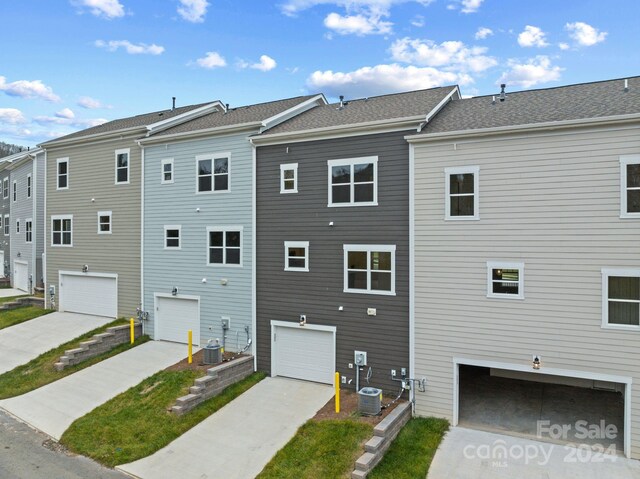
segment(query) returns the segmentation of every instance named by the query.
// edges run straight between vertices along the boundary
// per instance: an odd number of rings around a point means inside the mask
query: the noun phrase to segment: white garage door
[[[193,345],[200,345],[200,323],[199,302],[198,298],[165,297],[156,295],[155,308],[155,319],[157,323],[157,339],[182,343],[187,343],[188,339],[188,330],[192,330],[193,336]]]
[[[72,274],[60,272],[59,295],[59,310],[64,311],[110,317],[117,317],[117,275],[92,275],[91,273],[79,274]]]
[[[329,330],[310,329],[309,325],[301,327],[294,323],[290,323],[294,327],[277,325],[275,321],[272,325],[272,375],[288,377],[329,384],[333,384],[335,371],[335,331]]]
[[[28,264],[23,261],[14,260],[14,283],[13,287],[23,291],[28,292],[29,288],[28,277]]]
[[[4,257],[4,251],[0,251],[0,278],[4,278],[5,276]]]

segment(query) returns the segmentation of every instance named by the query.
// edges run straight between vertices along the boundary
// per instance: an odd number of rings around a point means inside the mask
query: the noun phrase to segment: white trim
[[[231,152],[216,152],[218,153],[205,154],[196,156],[195,169],[195,192],[197,195],[204,194],[218,194],[231,192]],[[215,159],[224,159],[227,158],[227,188],[222,190],[215,190]],[[211,160],[211,191],[199,191],[199,162],[205,160]],[[221,177],[221,174],[217,175]]]
[[[243,267],[244,241],[244,227],[231,225],[232,226],[210,226],[206,228],[206,265],[212,267],[228,267],[239,268]],[[226,232],[235,232],[236,231],[240,233],[240,237],[239,264],[227,264],[226,259]],[[209,251],[210,249],[210,232],[223,232],[223,245],[222,249],[223,253],[223,263],[209,263],[210,255]],[[237,247],[230,247],[235,249]]]
[[[305,272],[309,272],[309,241],[284,241],[284,271]],[[304,267],[293,267],[289,266],[289,259],[291,259],[288,253],[288,248],[304,248],[305,254],[303,258],[295,258],[300,259],[304,259]]]
[[[289,163],[285,164],[280,164],[280,193],[283,194],[298,193],[298,163]],[[290,181],[293,180],[294,184],[294,189],[285,189],[285,181]],[[285,171],[290,171],[288,170],[293,170],[293,179],[285,179],[284,175]]]
[[[323,94],[318,94],[313,97],[306,100],[288,109],[262,121],[262,127],[261,132],[269,129],[289,119],[299,115],[319,105],[326,105],[327,103],[326,99]]]
[[[17,180],[13,180],[12,185],[12,202],[17,202]]]
[[[459,99],[461,97],[458,85],[456,85],[431,111],[427,114],[425,120],[425,124],[428,124],[431,119],[450,101],[453,96],[456,92]]]
[[[625,435],[624,440],[624,453],[626,457],[630,457],[631,449],[631,402],[632,378],[627,376],[611,375],[609,374],[586,371],[544,367],[538,370],[534,370],[531,365],[474,359],[459,357],[453,357],[454,378],[453,397],[453,415],[452,426],[457,426],[459,419],[459,365],[466,365],[522,372],[565,377],[600,381],[624,384],[625,388],[624,401],[625,401],[624,426]]]
[[[252,209],[251,213],[252,217],[251,230],[251,272],[252,276],[251,287],[252,335],[252,344],[251,348],[254,359],[254,371],[257,370],[257,347],[256,343],[257,331],[257,281],[256,276],[257,270],[256,261],[257,255],[256,248],[257,250],[256,242],[257,234],[256,230],[257,220],[257,155],[256,147],[251,139],[249,139],[252,147],[252,170],[251,174],[252,180]]]
[[[3,228],[4,228],[3,232],[4,236],[10,236],[10,216],[9,214],[5,214],[4,217],[4,224]]]
[[[157,132],[159,132],[185,122],[219,111],[226,111],[225,105],[218,100],[195,109],[189,110],[182,114],[147,125],[146,128],[148,131],[147,136]]]
[[[73,247],[73,215],[51,215],[50,219],[51,237],[51,247]],[[68,244],[62,244],[63,238],[62,234],[64,230],[62,229],[60,230],[61,236],[61,244],[57,245],[58,244],[53,244],[53,224],[54,220],[59,220],[63,221],[67,219],[71,220],[71,227],[70,231],[71,237],[71,243],[67,245]],[[62,227],[62,222],[60,226]]]
[[[70,185],[70,161],[68,156],[63,158],[58,158],[56,161],[56,190],[60,191],[61,190],[68,190]],[[59,165],[62,163],[66,163],[67,167],[65,177],[66,175],[66,187],[59,187],[60,181]]]
[[[112,211],[98,211],[97,214],[98,223],[97,228],[97,233],[100,234],[112,234],[113,229],[112,218]],[[109,222],[108,223],[109,227],[109,231],[101,231],[101,224],[100,220],[102,216],[105,216],[109,218]]]
[[[115,185],[124,185],[130,183],[131,165],[131,159],[130,148],[126,148],[122,149],[116,149],[114,154],[115,164]],[[127,157],[127,164],[126,168],[127,174],[127,181],[118,181],[118,172],[120,168],[118,166],[118,156],[126,153]]]
[[[396,270],[395,259],[396,245],[373,245],[343,244],[343,251],[344,260],[343,269],[343,292],[348,293],[354,293],[380,295],[390,295],[395,296],[395,288]],[[391,291],[371,290],[371,277],[370,254],[373,252],[387,252],[391,253]],[[367,289],[350,289],[348,286],[348,252],[367,252]],[[381,271],[386,273],[388,271]]]
[[[9,199],[10,197],[10,193],[9,176],[8,176],[4,178],[2,182],[3,193],[3,199]],[[5,183],[6,185],[6,190],[5,188]],[[6,196],[4,193],[6,191]]]
[[[182,242],[181,225],[164,225],[163,244],[163,250],[182,250]],[[167,230],[178,230],[178,246],[176,247],[171,246],[167,246]],[[175,239],[174,237],[170,239]]]
[[[167,158],[162,160],[161,161],[161,184],[173,184],[175,181],[174,162],[174,158]],[[171,180],[165,180],[165,172],[164,167],[168,164],[172,165],[171,166]]]
[[[44,169],[43,173],[44,183],[42,191],[43,195],[43,204],[42,219],[37,220],[36,223],[40,222],[43,226],[43,242],[42,265],[43,285],[45,289],[44,293],[45,301],[45,307],[50,307],[48,290],[47,289],[47,256],[46,252],[47,244],[47,229],[45,225],[46,224],[47,208],[47,196],[48,158],[47,150],[44,150]],[[34,208],[36,207],[37,201],[34,201]],[[34,249],[36,249],[38,245],[34,245]],[[37,212],[34,216],[38,218]]]
[[[32,175],[30,172],[26,177],[26,182],[27,198],[31,198],[32,196],[32,190],[33,186]]]
[[[347,207],[370,206],[378,206],[378,156],[368,156],[355,158],[327,160],[328,184],[328,207]],[[366,202],[355,202],[355,185],[354,164],[367,164],[373,163],[373,200]],[[336,166],[350,166],[350,201],[343,203],[334,203],[332,195],[332,168]],[[341,185],[347,185],[345,183]]]
[[[640,331],[640,325],[629,325],[610,323],[608,321],[608,308],[609,304],[608,285],[608,279],[610,276],[625,277],[636,277],[640,278],[640,268],[601,268],[602,282],[602,322],[601,327],[604,329],[612,329],[632,331]],[[632,299],[627,302],[636,303]],[[628,301],[619,301],[623,303]]]
[[[145,212],[145,147],[138,142],[138,145],[141,150],[141,175],[140,179],[141,189],[140,198],[141,196],[140,213],[140,239],[141,237],[140,246],[140,306],[141,310],[145,311],[144,299],[145,295],[144,286],[144,277],[145,273],[144,262],[145,257],[144,256],[145,250],[144,246]],[[143,334],[147,334],[144,322],[143,320],[142,325]]]
[[[17,218],[16,221],[16,226],[15,231],[16,239],[18,239],[18,235],[20,234],[20,218]]]
[[[628,188],[627,187],[627,165],[637,164],[640,165],[640,154],[636,154],[634,155],[623,155],[619,157],[620,163],[620,218],[640,218],[640,212],[628,212],[627,197]],[[634,188],[634,190],[640,190],[640,188]]]
[[[413,144],[409,144],[409,378],[416,377],[415,372],[415,353],[416,349],[415,344],[415,282],[414,278],[415,272],[415,149]],[[415,412],[415,390],[411,387],[409,400],[410,399],[412,406],[412,412]]]
[[[524,262],[513,262],[491,261],[486,262],[487,268],[487,298],[498,299],[524,299],[524,279],[525,277]],[[494,281],[493,276],[493,269],[514,269],[518,270],[518,294],[498,293],[493,292],[493,286],[494,282],[501,282],[499,281]],[[513,281],[500,281],[503,282],[509,282],[513,283]]]
[[[116,298],[115,296],[116,308],[116,315],[113,317],[118,317],[118,306],[119,302],[118,289],[118,274],[116,273],[85,272],[77,271],[59,270],[58,273],[58,292],[57,290],[58,311],[62,312],[65,311],[63,302],[62,287],[63,289],[62,279],[62,275],[73,276],[94,277],[115,279],[116,283],[115,288]],[[49,295],[46,291],[44,295]]]
[[[25,221],[25,229],[24,227],[25,235],[25,243],[28,244],[32,244],[33,242],[33,219],[31,218],[26,218]],[[31,241],[27,240],[27,233],[31,233]],[[31,230],[30,232],[28,226],[26,225],[31,224]],[[33,256],[33,252],[32,250],[32,254]]]
[[[479,185],[479,166],[464,166],[462,167],[449,167],[444,169],[445,183],[445,220],[452,220],[456,221],[465,220],[480,220],[479,209],[480,198]],[[474,215],[458,216],[451,216],[451,205],[450,198],[451,194],[450,189],[450,176],[457,174],[468,174],[470,173],[474,175],[474,190],[473,194],[474,202]]]

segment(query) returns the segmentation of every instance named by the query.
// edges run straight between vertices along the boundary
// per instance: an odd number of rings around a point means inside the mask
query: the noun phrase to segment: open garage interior
[[[598,447],[620,454],[624,454],[624,397],[625,385],[583,379],[545,375],[465,365],[459,365],[458,422],[459,426],[537,439],[548,442],[582,444]]]

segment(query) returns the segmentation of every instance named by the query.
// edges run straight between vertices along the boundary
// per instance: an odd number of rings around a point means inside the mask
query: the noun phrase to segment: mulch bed
[[[192,355],[192,364],[188,364],[188,357],[175,364],[165,369],[171,371],[191,370],[196,371],[200,371],[204,373],[209,369],[224,363],[214,364],[204,364],[203,360],[204,358],[204,350],[202,349]],[[224,360],[238,359],[247,355],[241,355],[236,358],[237,353],[231,352],[226,352],[222,354]],[[186,345],[185,347],[185,353],[186,351]]]
[[[358,396],[355,392],[349,391],[340,391],[340,413],[335,414],[335,399],[333,398],[322,407],[312,419],[318,421],[333,419],[334,420],[355,419],[361,422],[368,423],[375,426],[380,422],[399,404],[407,401],[402,399],[390,406],[382,410],[380,414],[376,416],[367,416],[361,415],[358,411]],[[383,397],[382,404],[386,405],[396,398]]]

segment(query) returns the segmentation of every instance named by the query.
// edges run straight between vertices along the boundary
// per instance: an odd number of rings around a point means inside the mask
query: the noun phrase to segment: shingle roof
[[[50,143],[62,140],[77,139],[82,137],[114,132],[131,128],[142,127],[165,120],[204,106],[214,102],[208,102],[199,104],[158,111],[110,121],[101,125],[89,128],[42,143],[41,145],[45,146]]]
[[[230,107],[226,113],[222,111],[215,112],[175,126],[152,135],[153,138],[180,133],[193,132],[220,127],[238,125],[255,122],[260,122],[285,111],[318,95],[307,95],[286,99],[251,105],[242,106],[234,108]]]
[[[535,90],[507,93],[505,102],[500,102],[498,93],[494,105],[491,95],[451,101],[436,115],[417,137],[429,134],[467,130],[514,126],[539,123],[596,118],[628,114],[640,113],[640,77],[630,77],[628,81],[629,90],[624,92],[624,79],[620,79]]]
[[[302,131],[324,128],[344,126],[380,120],[390,120],[424,115],[425,116],[436,106],[456,87],[454,85],[436,88],[353,100],[345,100],[348,104],[340,110],[338,103],[319,106],[276,126],[260,136],[267,137],[272,134]]]

